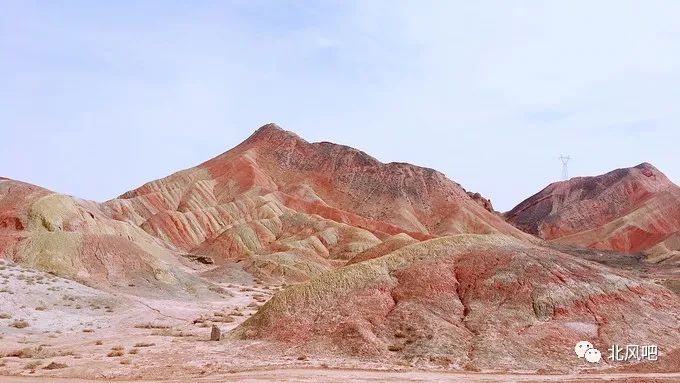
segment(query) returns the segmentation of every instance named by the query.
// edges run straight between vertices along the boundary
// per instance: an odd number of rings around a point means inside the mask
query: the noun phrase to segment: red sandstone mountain
[[[614,344],[657,344],[671,358],[679,354],[680,328],[680,300],[677,295],[654,283],[559,252],[500,235],[459,235],[435,239],[406,246],[387,255],[331,271],[316,279],[290,288],[276,295],[254,315],[233,331],[232,336],[238,339],[270,340],[304,354],[337,354],[368,361],[386,360],[396,364],[409,363],[472,370],[567,370],[585,366],[573,353],[573,345],[586,338],[602,351]]]
[[[658,260],[674,255],[680,248],[680,187],[674,184],[662,173],[651,165],[644,163],[635,167],[615,170],[604,175],[593,177],[577,177],[567,181],[554,183],[523,202],[506,214],[507,220],[522,230],[551,241],[582,247],[631,253],[644,252]]]
[[[234,329],[226,338],[248,359],[274,360],[273,354],[332,355],[367,362],[476,370],[579,370],[585,363],[573,355],[573,344],[586,338],[603,351],[612,344],[657,344],[669,358],[680,354],[680,299],[673,292],[636,273],[607,267],[542,245],[495,214],[489,200],[466,190],[437,171],[401,163],[385,164],[355,149],[328,143],[310,143],[270,123],[235,148],[200,165],[147,184],[103,204],[78,199],[12,180],[0,179],[0,255],[27,266],[111,290],[130,291],[130,285],[145,287],[144,294],[162,291],[194,293],[215,283],[245,285],[285,282],[298,283],[278,293],[253,316]],[[609,248],[624,244],[626,252],[673,246],[677,207],[677,188],[650,165],[614,172],[601,178],[578,179],[549,186],[542,197],[533,197],[508,215],[522,229],[552,240],[574,239],[573,244]],[[665,233],[650,240],[628,233],[639,233],[632,226],[646,232]],[[229,291],[237,296],[253,289],[234,286]],[[214,266],[191,261],[200,258]]]
[[[128,289],[128,287],[145,288],[146,292],[152,294],[169,290],[181,292],[186,285],[192,285],[194,290],[203,284],[199,279],[189,274],[190,269],[182,264],[174,251],[161,241],[134,225],[110,218],[99,204],[55,193],[33,185],[7,179],[0,179],[0,256],[11,259],[27,266],[99,287]]]
[[[295,281],[307,280],[360,255],[356,260],[372,258],[396,249],[402,236],[413,242],[442,235],[464,233],[500,233],[521,238],[529,238],[492,212],[490,202],[477,193],[469,193],[437,171],[402,163],[384,164],[357,149],[329,143],[309,143],[271,123],[262,127],[240,145],[198,166],[149,183],[103,205],[53,193],[43,189],[9,180],[2,181],[0,227],[3,247],[0,251],[33,266],[86,280],[99,280],[108,284],[127,285],[130,273],[150,273],[162,281],[168,273],[159,271],[161,266],[184,257],[212,260],[227,269],[243,269],[252,275]]]
[[[276,275],[315,275],[335,265],[340,265],[392,235],[403,233],[417,240],[458,233],[501,233],[522,238],[527,236],[490,211],[490,203],[478,194],[469,193],[437,171],[402,163],[384,164],[357,149],[325,142],[310,143],[272,124],[262,127],[237,147],[198,166],[149,183],[104,204],[113,217],[139,225],[146,231],[186,252],[211,257],[219,264],[247,258]]]

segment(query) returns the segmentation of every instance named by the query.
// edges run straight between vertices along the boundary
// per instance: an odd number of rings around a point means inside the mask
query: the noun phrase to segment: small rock
[[[61,363],[51,362],[51,363],[44,367],[43,369],[47,370],[62,369],[68,367],[66,364]]]
[[[219,328],[216,325],[212,325],[211,334],[211,341],[219,341],[221,337],[221,332]]]
[[[212,257],[206,256],[197,255],[189,254],[184,254],[182,255],[192,261],[197,262],[208,265],[211,265],[215,263],[214,259]]]

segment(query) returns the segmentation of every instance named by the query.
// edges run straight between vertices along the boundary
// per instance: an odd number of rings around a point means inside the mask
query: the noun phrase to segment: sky
[[[644,162],[652,163],[677,183],[680,179],[680,22],[680,2],[674,1],[358,1],[62,1],[0,0],[0,175],[86,199],[105,201],[144,183],[196,165],[235,146],[262,125],[272,121],[310,141],[328,141],[356,147],[385,162],[405,162],[437,169],[466,188],[489,197],[498,211],[508,210],[561,176],[560,154],[570,155],[569,176],[594,175]]]

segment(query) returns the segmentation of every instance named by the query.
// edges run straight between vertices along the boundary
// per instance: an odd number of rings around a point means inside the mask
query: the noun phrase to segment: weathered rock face
[[[347,264],[348,265],[380,257],[388,254],[398,249],[418,242],[418,241],[412,238],[405,233],[401,233],[387,238],[382,242],[358,254],[348,261]]]
[[[499,235],[460,235],[431,240],[406,246],[385,256],[331,271],[318,278],[277,293],[259,312],[233,331],[230,336],[242,339],[273,340],[312,352],[325,352],[358,357],[364,360],[416,361],[469,369],[537,369],[557,370],[584,365],[573,354],[573,347],[580,340],[588,340],[605,353],[610,344],[657,344],[669,354],[680,346],[680,301],[675,294],[657,285],[572,256]]]
[[[380,243],[384,238],[403,233],[418,241],[445,234],[466,233],[501,233],[522,238],[528,236],[505,222],[502,218],[490,212],[483,197],[466,193],[460,186],[434,170],[401,163],[384,164],[356,149],[329,143],[308,143],[294,134],[270,124],[262,127],[237,147],[196,167],[144,185],[104,204],[104,208],[112,217],[138,225],[150,234],[167,242],[183,251],[212,257],[217,264],[243,259],[251,260],[251,265],[263,265],[284,275],[287,269],[297,274],[299,270],[325,268],[343,264],[356,255]]]
[[[476,192],[475,193],[471,192],[467,192],[468,196],[474,201],[480,205],[485,209],[490,212],[495,213],[495,211],[491,202],[489,199],[483,197],[480,193]]]
[[[648,279],[637,278],[634,267],[623,271],[580,258],[579,253],[598,253],[568,245],[633,252],[644,251],[651,258],[678,267],[680,256],[669,260],[668,254],[680,251],[680,208],[678,188],[649,164],[621,170],[599,177],[579,178],[551,185],[506,215],[518,228],[560,244],[541,242],[506,222],[483,196],[470,192],[433,170],[400,163],[384,164],[358,150],[328,143],[309,143],[273,125],[266,125],[237,147],[198,166],[149,183],[103,204],[57,194],[31,185],[0,178],[0,256],[97,287],[149,292],[174,290],[192,294],[215,287],[210,282],[245,284],[256,283],[297,284],[280,292],[227,337],[253,340],[272,351],[282,344],[306,354],[332,354],[370,360],[444,366],[458,369],[575,370],[585,366],[572,352],[576,342],[587,339],[603,352],[612,344],[657,344],[667,356],[680,355],[680,302],[677,294],[650,281],[672,274],[647,274]],[[211,339],[220,339],[219,328],[212,328]],[[616,254],[627,261],[639,258]]]
[[[26,183],[3,179],[0,186],[0,255],[14,260],[24,265],[101,287],[128,287],[131,283],[141,288],[165,290],[181,290],[184,283],[196,284],[197,280],[185,272],[186,268],[179,263],[173,250],[135,225],[112,219],[96,203],[58,194]]]
[[[591,177],[580,177],[552,184],[523,202],[506,214],[507,220],[522,230],[548,240],[584,247],[633,253],[667,249],[672,252],[678,250],[675,238],[680,230],[680,188],[671,182],[665,175],[649,164],[645,163],[632,168],[619,169],[601,176]]]
[[[175,276],[162,265],[180,264],[187,260],[209,260],[231,272],[231,265],[238,263],[238,269],[265,279],[300,281],[342,265],[363,253],[356,261],[383,255],[405,244],[448,234],[465,233],[501,233],[521,238],[530,238],[492,212],[489,201],[478,194],[468,193],[460,186],[434,170],[401,163],[384,164],[356,149],[329,143],[308,143],[294,134],[271,124],[262,127],[240,145],[198,166],[146,184],[115,199],[101,204],[61,195],[26,184],[3,179],[2,204],[0,251],[24,263],[70,277],[105,281],[109,284],[131,284],[142,275],[151,273],[161,280],[173,281]]]

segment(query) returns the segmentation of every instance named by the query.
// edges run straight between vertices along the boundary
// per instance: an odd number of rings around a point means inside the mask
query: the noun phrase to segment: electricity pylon
[[[559,158],[562,163],[562,179],[564,180],[568,180],[569,176],[568,171],[568,163],[570,159],[570,156],[566,155],[568,156],[561,155]]]

